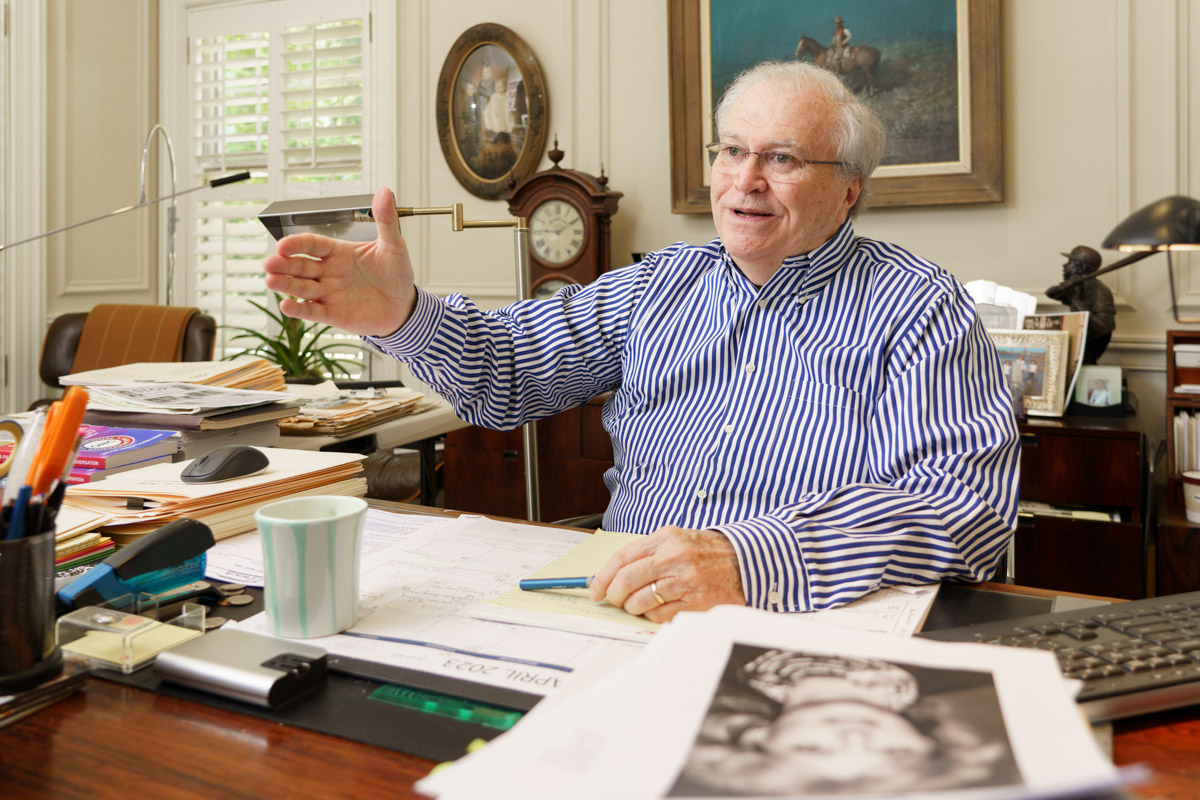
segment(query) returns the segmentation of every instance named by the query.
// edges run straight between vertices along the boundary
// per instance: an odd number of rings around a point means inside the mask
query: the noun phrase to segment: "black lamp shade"
[[[1113,229],[1102,243],[1102,247],[1129,251],[1151,251],[1181,249],[1200,249],[1200,201],[1187,197],[1177,195],[1164,198],[1140,209],[1128,217]]]

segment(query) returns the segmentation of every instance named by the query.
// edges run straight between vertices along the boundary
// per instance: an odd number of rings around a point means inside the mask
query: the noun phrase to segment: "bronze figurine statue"
[[[1101,255],[1093,248],[1081,244],[1068,253],[1062,253],[1068,260],[1063,266],[1064,281],[1047,289],[1045,295],[1070,307],[1072,311],[1089,311],[1088,327],[1083,360],[1083,364],[1095,364],[1108,345],[1115,326],[1115,306],[1111,290],[1094,275],[1101,267]]]

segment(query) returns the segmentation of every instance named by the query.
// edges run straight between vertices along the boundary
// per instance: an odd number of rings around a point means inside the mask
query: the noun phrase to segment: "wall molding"
[[[5,228],[11,242],[46,230],[46,88],[46,6],[39,0],[10,0],[9,59],[6,74],[8,145],[5,168],[10,196],[22,201],[4,204]],[[45,240],[38,240],[1,254],[7,310],[3,321],[8,380],[3,390],[6,409],[24,408],[42,392],[37,366],[45,323]]]

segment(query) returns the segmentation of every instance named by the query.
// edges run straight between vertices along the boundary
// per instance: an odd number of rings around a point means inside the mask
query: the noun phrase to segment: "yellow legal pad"
[[[493,604],[520,610],[573,615],[593,620],[612,622],[648,630],[656,630],[660,625],[640,616],[635,616],[604,601],[596,603],[589,599],[587,589],[559,589],[527,591],[514,587],[489,602]],[[622,546],[645,538],[638,534],[598,531],[567,553],[526,577],[539,578],[580,577],[594,575]]]

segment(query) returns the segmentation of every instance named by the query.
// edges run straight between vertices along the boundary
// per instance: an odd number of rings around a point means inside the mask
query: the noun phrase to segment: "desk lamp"
[[[1102,271],[1107,271],[1136,261],[1160,251],[1166,251],[1173,316],[1176,322],[1182,324],[1200,324],[1200,318],[1182,319],[1178,315],[1172,259],[1172,251],[1200,250],[1200,201],[1184,196],[1177,195],[1164,198],[1138,210],[1115,227],[1103,241],[1102,246],[1134,254]]]
[[[224,177],[207,180],[200,185],[180,191],[176,191],[176,170],[171,139],[161,124],[155,124],[147,135],[142,152],[139,173],[140,198],[138,203],[120,208],[98,216],[63,226],[17,241],[0,245],[0,251],[69,230],[168,200],[172,201],[168,210],[167,245],[166,305],[173,305],[173,291],[175,256],[174,240],[177,220],[175,198],[205,188],[216,187],[249,179],[250,173],[244,172]],[[150,144],[156,133],[161,133],[166,144],[171,172],[171,193],[149,200],[146,196],[146,164]]]
[[[258,218],[276,240],[292,234],[307,232],[344,240],[361,242],[374,240],[377,231],[372,209],[373,195],[362,195],[282,201],[272,203],[259,214]],[[449,206],[419,208],[411,207],[395,207],[398,217],[433,215],[450,215],[451,229],[456,232],[476,228],[512,228],[514,232],[514,251],[518,292],[518,300],[530,300],[528,234],[527,222],[523,217],[495,220],[464,220],[462,203],[456,203]],[[534,422],[527,422],[522,429],[524,453],[526,509],[529,521],[540,521],[540,511],[536,428]]]

